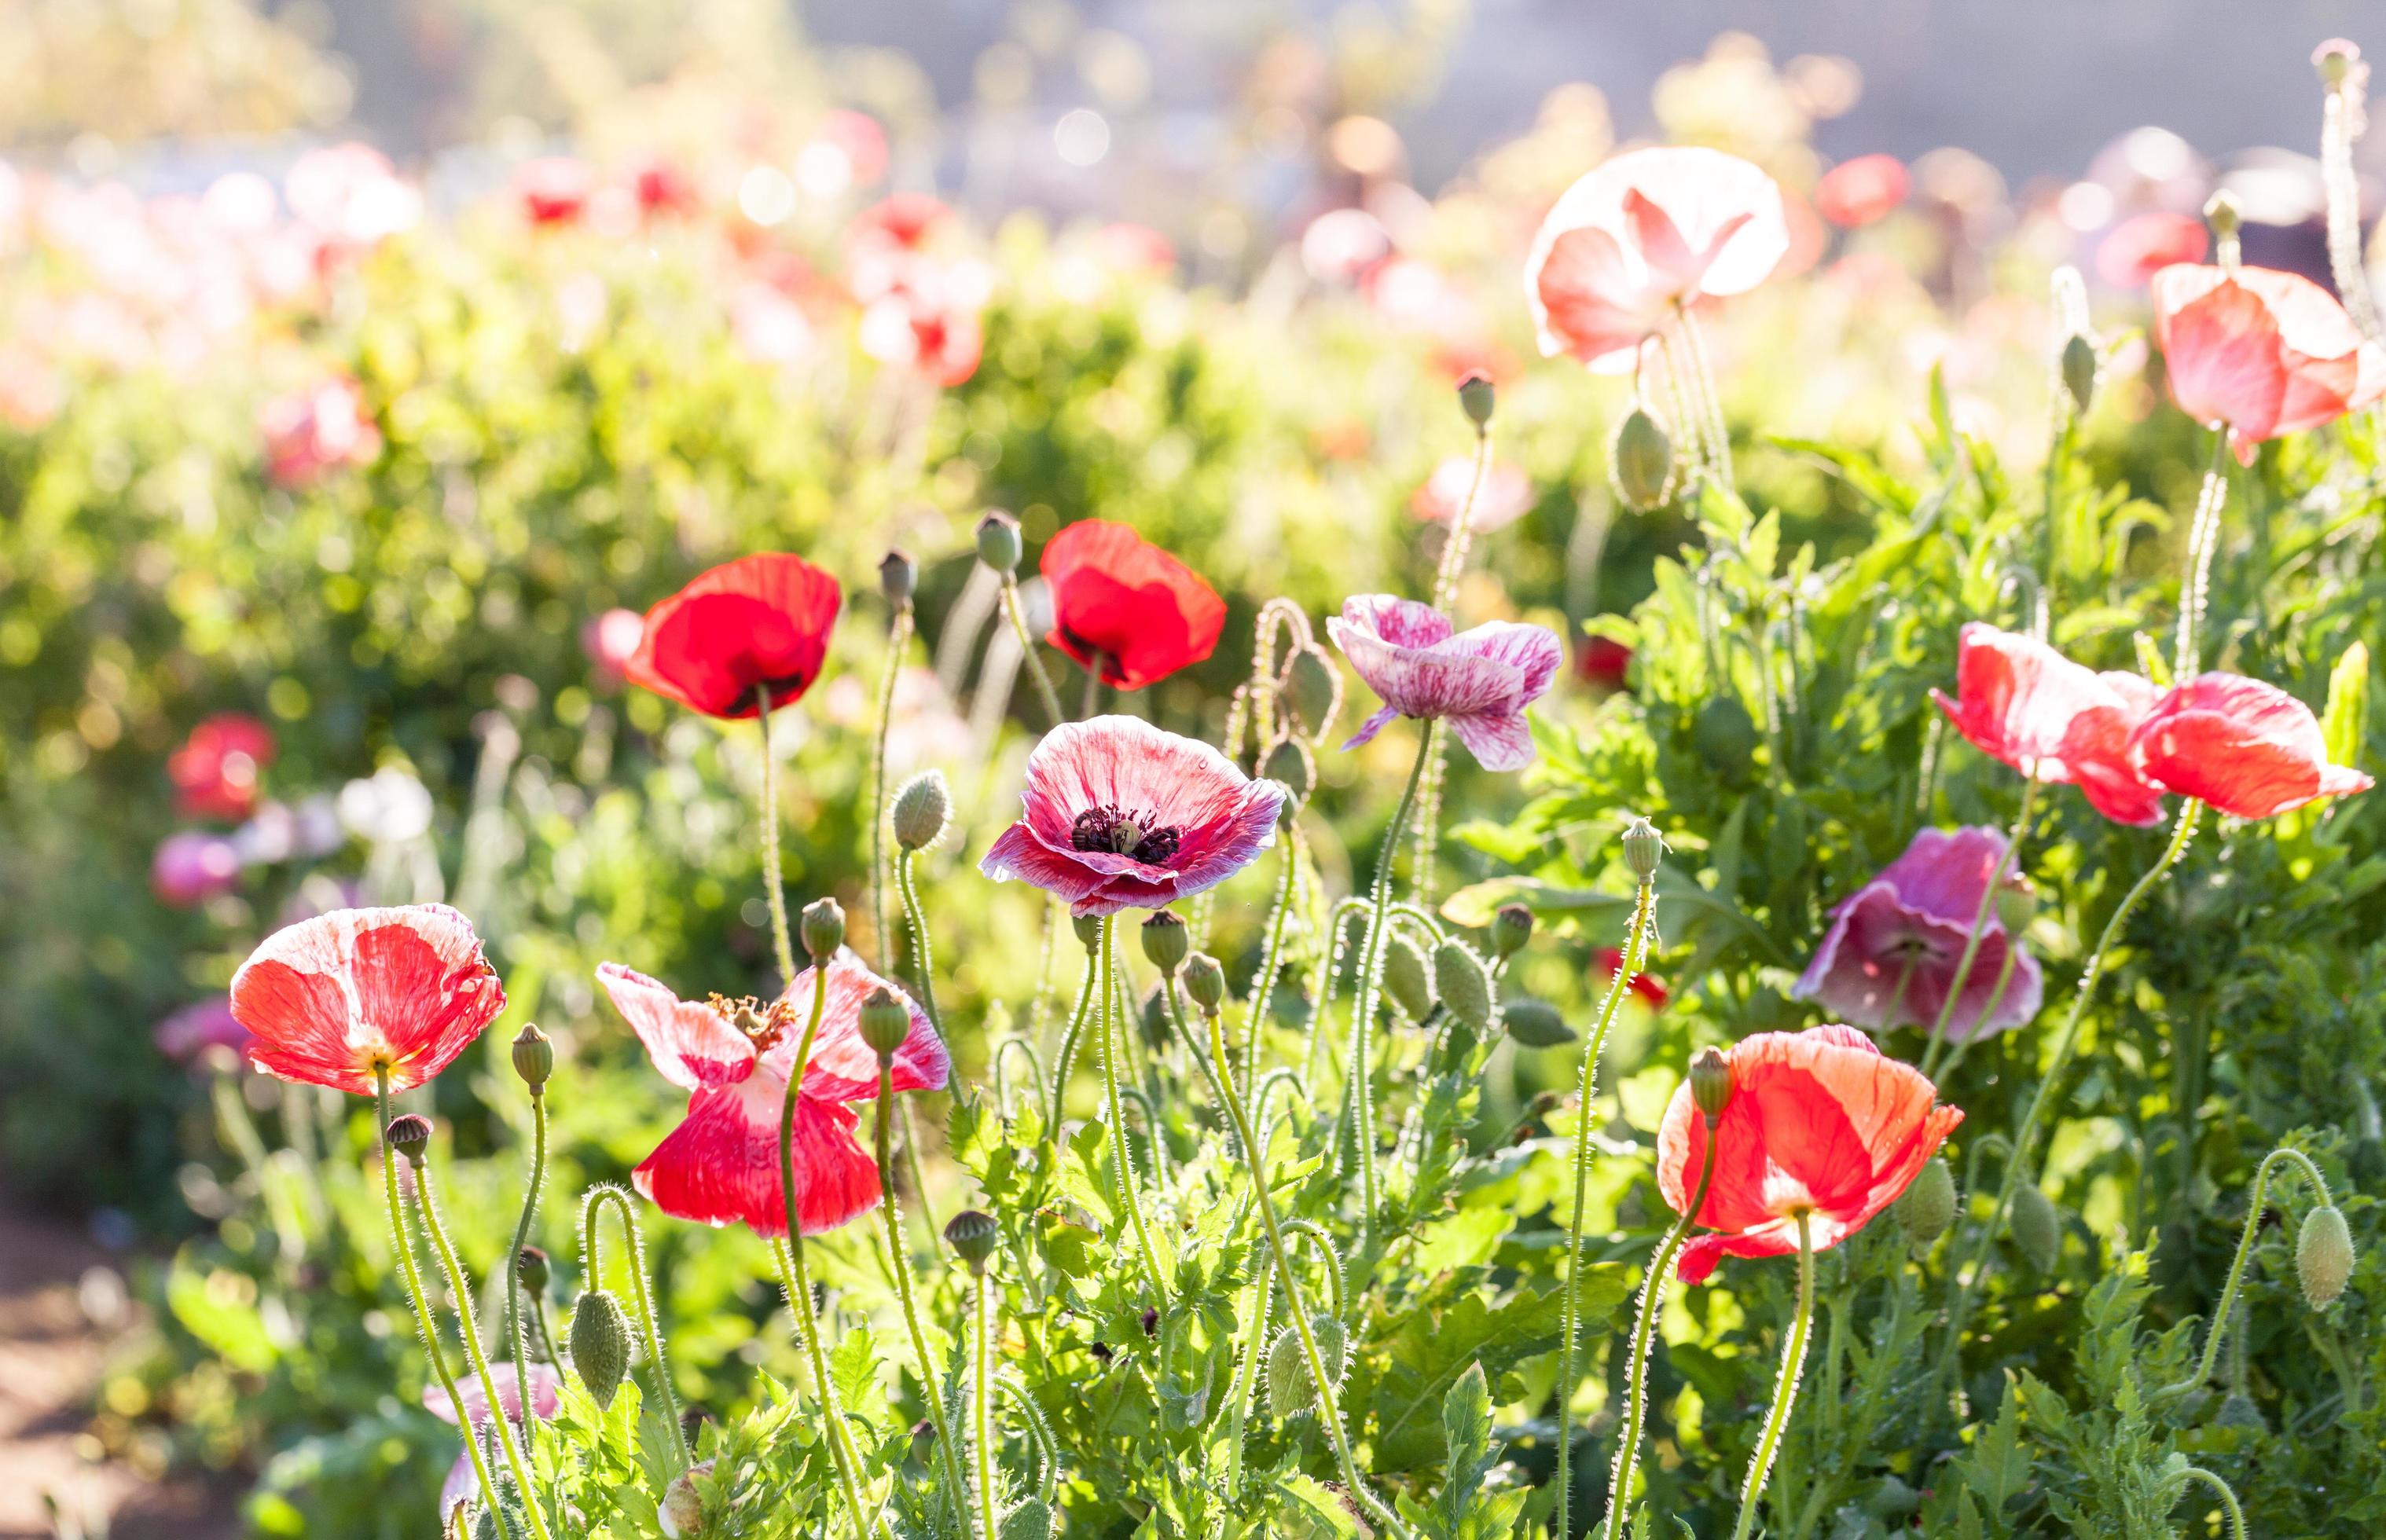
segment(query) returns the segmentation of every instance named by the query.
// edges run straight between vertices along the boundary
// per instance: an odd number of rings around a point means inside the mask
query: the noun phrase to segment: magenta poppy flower
[[[153,1038],[161,1054],[181,1063],[192,1063],[210,1048],[224,1047],[245,1058],[255,1042],[252,1033],[235,1018],[227,1000],[211,998],[182,1007],[159,1020],[153,1029]]]
[[[1346,749],[1367,743],[1396,716],[1445,720],[1483,767],[1496,771],[1520,769],[1535,757],[1524,709],[1549,689],[1563,654],[1557,636],[1543,626],[1501,621],[1488,622],[1455,635],[1450,619],[1427,604],[1372,594],[1346,599],[1341,616],[1327,620],[1329,634],[1384,704],[1343,745]]]
[[[1954,726],[1977,747],[2044,783],[2078,783],[2093,808],[2115,821],[2143,825],[2160,820],[2162,790],[2141,777],[2128,748],[2130,733],[2154,705],[2156,689],[2138,674],[2090,671],[2033,637],[1971,621],[1960,632],[1956,697],[1931,693]]]
[[[1105,916],[1128,908],[1158,909],[1212,887],[1246,866],[1273,843],[1284,792],[1275,782],[1253,781],[1212,746],[1124,715],[1058,726],[1038,743],[1026,765],[1023,818],[999,835],[980,863],[982,871],[998,881],[1018,878],[1071,904],[1075,916]]]
[[[2330,763],[2320,726],[2308,707],[2287,693],[2262,682],[2223,672],[2206,672],[2165,693],[2127,741],[2131,760],[2146,777],[2170,791],[2204,801],[2227,815],[2246,819],[2267,818],[2302,807],[2317,797],[2362,792],[2374,784],[2370,775]]]
[[[2006,837],[1990,827],[1965,827],[1951,832],[1925,828],[1894,862],[1832,910],[1832,925],[1791,994],[1821,1003],[1834,1018],[1874,1030],[1937,1021],[1952,993],[1956,997],[1945,1035],[1958,1041],[2019,1027],[2034,1018],[2043,997],[2041,965],[2005,930],[1991,906],[1972,966],[1958,983],[1956,970],[1986,886],[2005,858]],[[1992,1013],[1988,1008],[2009,950],[2016,952],[2013,972]]]
[[[766,1237],[785,1234],[785,1205],[780,1170],[779,1133],[794,1054],[810,1016],[820,969],[801,971],[780,1000],[761,1008],[716,996],[706,1002],[682,1001],[666,986],[619,963],[601,963],[596,976],[666,1080],[692,1093],[684,1119],[633,1173],[633,1187],[669,1215],[714,1226],[741,1221]],[[843,1104],[876,1096],[877,1058],[860,1036],[860,1007],[873,989],[885,987],[905,1002],[912,1028],[893,1059],[892,1087],[897,1091],[941,1089],[951,1072],[947,1050],[922,1011],[903,992],[873,973],[848,949],[829,963],[822,1020],[804,1073],[794,1117],[793,1148],[798,1221],[807,1235],[835,1229],[871,1208],[879,1200],[879,1168],[854,1139],[855,1115]]]
[[[458,1396],[463,1403],[462,1414],[443,1386],[433,1383],[423,1392],[423,1407],[445,1422],[458,1427],[469,1417],[471,1436],[478,1437],[492,1424],[491,1398],[478,1373],[458,1381]],[[459,1453],[443,1484],[439,1507],[443,1519],[477,1493],[477,1480],[469,1451]],[[561,1377],[554,1367],[540,1362],[530,1367],[532,1415],[543,1420],[555,1418],[559,1405]],[[509,1421],[519,1422],[522,1417],[522,1399],[517,1366],[509,1361],[491,1365],[490,1379],[496,1390],[496,1404]]]

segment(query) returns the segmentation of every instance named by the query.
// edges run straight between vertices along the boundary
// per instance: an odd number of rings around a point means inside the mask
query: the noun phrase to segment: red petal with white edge
[[[2319,796],[2368,790],[2372,779],[2355,770],[2329,764],[2324,736],[2310,709],[2289,694],[2265,682],[2221,672],[2208,672],[2187,682],[2166,694],[2131,736],[2131,758],[2146,777],[2182,795],[2198,797],[2227,815],[2255,820],[2292,810]]]
[[[872,972],[850,949],[841,949],[829,964],[822,1021],[808,1061],[803,1086],[805,1096],[833,1103],[874,1098],[878,1086],[877,1057],[860,1035],[860,1008],[873,990],[885,987],[908,1009],[911,1023],[907,1037],[893,1058],[891,1085],[896,1092],[942,1089],[951,1070],[947,1050],[921,1008],[901,988]],[[810,1012],[818,969],[806,969],[782,997],[790,1013],[789,1028],[770,1054],[772,1069],[782,1076],[792,1067],[792,1054]]]
[[[633,1173],[633,1186],[663,1211],[683,1220],[717,1226],[741,1221],[766,1237],[786,1233],[777,1130],[785,1087],[765,1074],[732,1088],[699,1090],[691,1099],[685,1119]],[[855,1116],[842,1106],[798,1097],[795,1112],[793,1157],[799,1223],[806,1235],[835,1229],[870,1209],[879,1200],[878,1167],[854,1140]]]
[[[669,1083],[686,1090],[730,1085],[745,1079],[753,1070],[757,1053],[743,1033],[709,1003],[683,1001],[668,987],[621,964],[607,961],[596,969],[596,978],[646,1047],[658,1070]]]

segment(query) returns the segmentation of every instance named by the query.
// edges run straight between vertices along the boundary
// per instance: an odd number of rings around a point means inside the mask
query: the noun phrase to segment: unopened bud
[[[895,793],[890,821],[898,845],[906,850],[918,851],[932,845],[947,829],[950,813],[949,791],[941,771],[931,769],[910,778]]]
[[[888,549],[879,567],[882,592],[893,607],[899,609],[910,604],[915,591],[918,569],[915,559],[900,547]]]
[[[998,1225],[992,1217],[981,1211],[967,1208],[957,1214],[945,1227],[945,1239],[974,1274],[982,1274],[996,1247],[998,1237]]]
[[[1663,836],[1646,818],[1635,816],[1627,826],[1622,837],[1623,853],[1628,869],[1638,877],[1644,881],[1653,878],[1666,847]]]
[[[1535,917],[1530,909],[1520,904],[1502,905],[1495,913],[1490,930],[1491,947],[1496,958],[1505,959],[1523,948],[1529,941],[1535,927]]]
[[[1049,1503],[1039,1496],[1031,1496],[1021,1500],[1003,1515],[998,1523],[997,1540],[1050,1540],[1054,1531],[1054,1514]]]
[[[1193,952],[1187,958],[1181,969],[1180,979],[1188,996],[1204,1013],[1213,1015],[1220,1009],[1225,996],[1225,976],[1217,959],[1204,952]]]
[[[408,1113],[392,1120],[385,1129],[385,1141],[411,1162],[419,1163],[433,1133],[429,1120],[421,1115]]]
[[[2001,885],[1995,897],[1995,914],[2007,938],[2019,938],[2034,921],[2039,906],[2039,895],[2034,884],[2019,873],[2011,873]]]
[[[822,897],[806,906],[800,913],[800,938],[805,950],[815,963],[825,964],[843,946],[846,932],[846,917],[841,906],[834,897]]]
[[[1267,1371],[1270,1411],[1283,1420],[1314,1410],[1318,1404],[1318,1393],[1296,1324],[1287,1324],[1278,1333],[1269,1351]],[[1348,1362],[1348,1333],[1338,1319],[1321,1312],[1311,1317],[1310,1327],[1319,1359],[1329,1384],[1338,1389]]]
[[[1183,920],[1170,910],[1162,909],[1152,913],[1140,928],[1142,948],[1145,956],[1160,971],[1163,978],[1173,975],[1189,952],[1189,932]]]
[[[1316,779],[1313,757],[1305,742],[1297,737],[1287,736],[1277,743],[1265,757],[1261,767],[1262,778],[1275,781],[1286,787],[1288,795],[1285,800],[1297,810],[1298,804],[1306,800],[1314,787]]]
[[[1506,1001],[1501,1009],[1505,1033],[1521,1045],[1529,1048],[1559,1046],[1578,1041],[1578,1036],[1565,1022],[1556,1008],[1538,998],[1523,997]]]
[[[2239,234],[2242,225],[2242,212],[2234,195],[2224,190],[2214,193],[2204,205],[2204,215],[2216,240],[2224,242],[2231,240]]]
[[[1102,921],[1101,917],[1088,914],[1080,914],[1072,916],[1072,929],[1081,945],[1089,952],[1094,951],[1099,945]]]
[[[522,1286],[536,1297],[544,1296],[552,1276],[549,1256],[539,1246],[526,1245],[518,1251],[516,1262],[517,1275]]]
[[[1958,1196],[1952,1171],[1944,1159],[1934,1158],[1924,1165],[1913,1182],[1892,1206],[1891,1214],[1909,1246],[1928,1247],[1951,1227],[1956,1211]]]
[[[1454,940],[1442,943],[1433,954],[1433,973],[1436,994],[1455,1019],[1478,1032],[1488,1028],[1493,1017],[1494,1004],[1490,979],[1481,959],[1465,945]]]
[[[1490,378],[1479,371],[1471,371],[1458,383],[1457,392],[1462,408],[1471,422],[1480,431],[1488,427],[1496,407],[1496,387]]]
[[[1615,494],[1629,510],[1644,512],[1662,507],[1672,498],[1675,474],[1674,450],[1664,428],[1644,408],[1637,404],[1618,426],[1610,447],[1610,472]]]
[[[2059,1259],[2062,1237],[2060,1215],[2052,1199],[2039,1187],[2026,1183],[2016,1191],[2008,1221],[2009,1232],[2018,1249],[2041,1275],[2051,1274]]]
[[[1323,741],[1339,709],[1342,696],[1342,677],[1328,656],[1313,644],[1297,646],[1286,667],[1280,695],[1311,742]]]
[[[510,1047],[511,1062],[518,1075],[534,1090],[543,1087],[553,1072],[554,1051],[551,1040],[534,1024],[526,1024],[514,1040]]]
[[[696,1477],[710,1475],[716,1461],[706,1459],[694,1464],[671,1481],[659,1509],[659,1525],[667,1540],[693,1540],[703,1534],[707,1521],[706,1511],[696,1484]]]
[[[1710,1046],[1701,1049],[1694,1057],[1689,1069],[1689,1082],[1694,1105],[1710,1122],[1721,1117],[1731,1100],[1734,1090],[1734,1076],[1729,1061],[1720,1050]]]
[[[1425,958],[1405,937],[1394,936],[1386,949],[1382,986],[1394,1004],[1413,1020],[1422,1021],[1430,1014],[1436,1001]]]
[[[2060,357],[2059,365],[2062,382],[2078,413],[2086,414],[2091,403],[2099,369],[2099,362],[2095,344],[2085,335],[2074,334],[2065,344]]]
[[[2342,86],[2360,58],[2358,45],[2343,38],[2330,38],[2319,44],[2313,54],[2313,62],[2324,84],[2332,90]]]
[[[600,1409],[609,1409],[628,1371],[630,1354],[630,1331],[626,1314],[617,1296],[599,1287],[583,1294],[575,1306],[569,1334],[571,1361]]]
[[[976,548],[980,558],[986,566],[1005,575],[1014,572],[1022,557],[1023,545],[1019,523],[1011,515],[1001,510],[992,510],[980,520],[975,531]]]
[[[898,996],[882,985],[873,989],[860,1007],[860,1027],[864,1042],[884,1063],[890,1060],[908,1040],[912,1025],[910,1011]]]
[[[2340,1208],[2325,1203],[2312,1209],[2305,1217],[2299,1234],[2296,1252],[2297,1273],[2306,1302],[2315,1309],[2323,1308],[2342,1295],[2355,1268],[2356,1257],[2347,1223]]]

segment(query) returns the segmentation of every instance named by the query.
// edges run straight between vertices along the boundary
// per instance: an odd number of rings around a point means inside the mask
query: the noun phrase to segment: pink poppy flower
[[[259,412],[259,427],[264,439],[269,478],[278,486],[296,490],[312,484],[333,469],[370,464],[380,456],[383,438],[365,406],[360,386],[345,378],[332,378],[271,400]]]
[[[1211,745],[1161,730],[1135,717],[1107,716],[1055,728],[1039,742],[1025,766],[1024,816],[997,838],[980,866],[996,882],[1018,878],[1071,904],[1075,916],[1105,916],[1129,908],[1158,909],[1214,886],[1249,864],[1274,842],[1284,791],[1275,782],[1252,780]]]
[[[1363,745],[1397,716],[1445,720],[1485,770],[1519,770],[1535,757],[1525,708],[1548,690],[1563,657],[1557,635],[1541,626],[1493,620],[1454,635],[1450,620],[1428,605],[1381,594],[1348,598],[1341,615],[1327,621],[1328,633],[1384,704],[1342,746]]]
[[[1535,502],[1531,481],[1520,468],[1496,460],[1486,473],[1485,483],[1469,518],[1469,529],[1479,534],[1507,527],[1531,509]],[[1453,523],[1465,502],[1474,476],[1474,457],[1468,454],[1446,457],[1412,496],[1412,511],[1421,520],[1446,525]]]
[[[2103,235],[2096,249],[2095,263],[2100,279],[2116,288],[2135,289],[2147,287],[2158,271],[2175,264],[2201,262],[2209,250],[2209,232],[2201,219],[2170,211],[2155,210],[2137,214],[2122,220]]]
[[[1674,309],[1752,290],[1772,273],[1790,248],[1789,227],[1780,188],[1760,167],[1721,152],[1695,147],[1654,147],[1615,157],[1575,183],[1545,218],[1526,262],[1526,287],[1544,356],[1568,355],[1604,373],[1629,369],[1641,344],[1657,334]]]
[[[235,1019],[227,1001],[210,998],[183,1007],[159,1020],[153,1029],[153,1039],[161,1054],[180,1063],[190,1064],[209,1048],[223,1047],[245,1058],[253,1042],[252,1034]]]
[[[1966,827],[1950,831],[1924,828],[1899,858],[1832,910],[1832,923],[1815,957],[1790,993],[1797,998],[1817,1000],[1836,1018],[1873,1030],[1936,1021],[1953,991],[1957,1002],[1948,1020],[1947,1037],[1958,1041],[2018,1027],[2036,1017],[2043,988],[2040,963],[2025,950],[2016,951],[2012,974],[1992,1015],[1987,1009],[2008,951],[2017,947],[2019,939],[2007,934],[1992,906],[1972,965],[1957,987],[1956,970],[1986,886],[2004,858],[2006,839],[1992,828]]]
[[[168,836],[155,850],[151,872],[152,890],[161,901],[172,908],[193,908],[210,896],[228,891],[236,884],[242,866],[237,847],[230,839],[206,831],[183,830]]]
[[[1832,224],[1852,229],[1874,223],[1886,217],[1905,200],[1912,182],[1905,167],[1895,156],[1871,153],[1841,163],[1824,175],[1815,189],[1813,201],[1816,211]]]
[[[471,1424],[468,1436],[480,1437],[492,1421],[490,1395],[477,1373],[459,1379],[457,1398],[451,1398],[444,1387],[434,1383],[423,1394],[423,1407],[450,1426],[460,1426],[467,1417]],[[460,1452],[443,1484],[439,1509],[444,1519],[478,1492],[478,1483],[469,1451]],[[530,1368],[532,1415],[544,1421],[556,1417],[559,1404],[560,1374],[550,1365],[537,1362]],[[519,1373],[514,1362],[493,1363],[489,1376],[496,1390],[496,1403],[509,1421],[519,1423],[523,1416]],[[458,1397],[464,1403],[461,1417],[455,1401]]]
[[[2134,673],[2091,671],[2031,637],[1971,621],[1960,632],[1956,698],[1934,690],[1931,695],[1959,731],[1978,748],[2045,783],[2077,783],[2093,808],[2115,821],[2143,825],[2160,820],[2162,791],[2141,776],[2129,750],[2129,734],[2153,706],[2156,692],[2151,683]]]
[[[633,1186],[667,1214],[712,1226],[742,1221],[760,1235],[785,1235],[786,1227],[779,1154],[780,1124],[795,1051],[809,1020],[821,970],[806,969],[778,1001],[758,1010],[746,1002],[680,1000],[667,986],[615,962],[599,965],[596,976],[666,1080],[692,1094],[684,1119],[633,1173]],[[798,1221],[807,1235],[835,1229],[871,1208],[879,1198],[879,1168],[854,1139],[855,1115],[843,1104],[876,1096],[877,1058],[860,1034],[861,1004],[873,989],[886,987],[910,1010],[911,1030],[894,1058],[892,1085],[896,1091],[940,1089],[951,1072],[948,1053],[923,1012],[903,992],[873,974],[849,951],[842,951],[828,964],[823,1014],[797,1102],[792,1133]]]
[[[2255,267],[2218,268],[2179,263],[2155,273],[2152,282],[2156,340],[2164,355],[2173,401],[2198,422],[2225,424],[2240,462],[2250,466],[2261,442],[2327,424],[2378,399],[2386,390],[2386,349],[2366,339],[2335,297],[2299,275]]]
[[[377,1069],[386,1070],[393,1094],[424,1083],[457,1058],[505,1008],[504,991],[467,919],[442,904],[340,910],[285,928],[267,939],[235,972],[229,990],[232,1013],[257,1039],[249,1055],[256,1068],[282,1079],[366,1096],[374,1095]]]
[[[511,189],[529,222],[542,226],[566,224],[579,220],[597,189],[595,169],[576,157],[554,156],[530,159],[513,169]]]
[[[2369,790],[2373,778],[2355,770],[2330,764],[2320,726],[2308,707],[2287,693],[2262,682],[2222,672],[2205,672],[2172,689],[2157,701],[2128,738],[2129,755],[2145,776],[2170,791],[2204,801],[2227,815],[2246,819],[2268,818],[2301,807],[2319,797]]]

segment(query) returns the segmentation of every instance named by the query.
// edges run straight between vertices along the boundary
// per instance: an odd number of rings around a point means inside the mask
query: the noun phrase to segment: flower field
[[[1379,171],[1235,257],[1130,222],[971,210],[933,192],[871,114],[807,107],[733,143],[525,156],[466,186],[343,142],[177,193],[0,161],[0,1172],[15,1196],[91,1219],[142,1307],[87,1409],[91,1456],[141,1473],[215,1472],[257,1535],[1529,1538],[2373,1536],[2386,1530],[2386,831],[2369,699],[2386,632],[2386,357],[2355,176],[2367,66],[2341,42],[2314,56],[2322,210],[2301,244],[2133,135],[2121,172],[2034,201],[1961,152],[1826,160],[1792,78],[1735,45],[1666,77],[1659,138],[1624,142],[1575,94],[1430,197]]]

